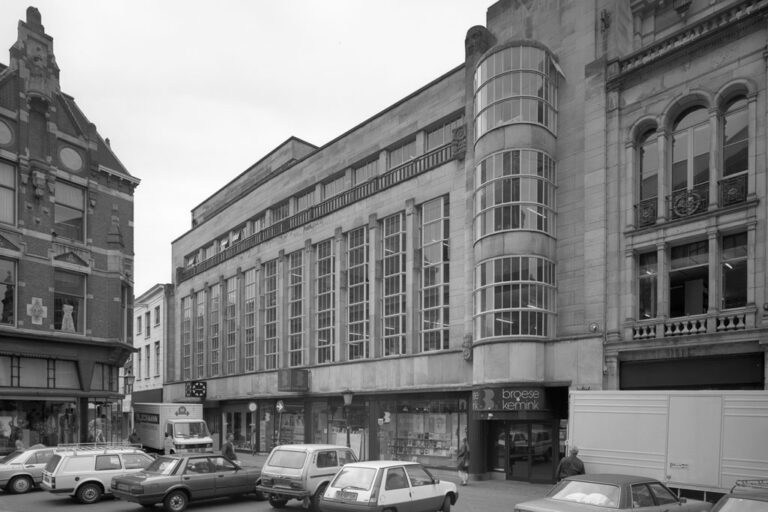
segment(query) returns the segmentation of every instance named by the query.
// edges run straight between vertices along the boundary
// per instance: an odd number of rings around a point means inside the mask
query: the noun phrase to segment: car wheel
[[[442,506],[440,510],[442,512],[450,512],[451,508],[451,500],[449,496],[445,496]]]
[[[27,476],[20,476],[13,479],[9,484],[8,488],[12,493],[17,494],[22,494],[28,492],[33,487],[33,483],[31,479]]]
[[[86,483],[79,488],[76,495],[79,502],[83,504],[92,504],[97,502],[101,499],[102,493],[102,488],[98,484],[94,483]]]
[[[171,512],[182,512],[186,509],[188,502],[188,497],[185,491],[177,490],[173,491],[166,496],[163,503],[166,511]]]
[[[319,503],[320,505],[320,500],[324,494],[327,488],[328,484],[324,483],[325,484],[321,484],[314,494],[311,499],[311,512],[320,512]]]
[[[283,498],[278,497],[277,495],[271,494],[269,496],[269,501],[270,505],[274,508],[284,508],[288,500]]]

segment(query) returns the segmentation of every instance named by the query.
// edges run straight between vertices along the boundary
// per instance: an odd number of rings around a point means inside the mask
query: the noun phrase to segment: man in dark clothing
[[[575,475],[584,474],[585,470],[583,462],[577,457],[579,451],[577,446],[572,446],[570,450],[570,454],[562,459],[558,465],[556,472],[556,474],[558,481],[569,476]]]
[[[233,442],[234,438],[233,434],[227,434],[227,439],[223,447],[222,451],[223,455],[233,461],[237,462],[237,457]]]

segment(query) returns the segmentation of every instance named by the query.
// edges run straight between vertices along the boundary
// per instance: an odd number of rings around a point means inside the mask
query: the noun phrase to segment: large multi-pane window
[[[272,214],[271,219],[272,225],[288,217],[289,215],[289,205],[288,200],[282,203],[271,208],[271,212]]]
[[[721,257],[722,267],[722,288],[723,292],[722,303],[723,309],[742,307],[747,305],[747,233],[740,233],[722,237],[722,253]]]
[[[0,258],[0,324],[14,325],[15,319],[15,309],[16,299],[15,295],[16,289],[16,261]]]
[[[707,109],[703,107],[692,107],[681,114],[677,119],[673,127],[671,182],[672,196],[671,200],[672,212],[676,215],[684,215],[695,213],[700,208],[706,210],[709,196],[708,192],[710,151],[710,130],[709,115]],[[695,198],[692,203],[691,197]]]
[[[329,239],[318,243],[316,247],[316,293],[315,297],[316,305],[316,330],[317,340],[316,347],[318,364],[335,362],[335,303],[336,299],[335,288],[335,260],[333,239]]]
[[[728,176],[748,170],[748,150],[749,130],[747,100],[743,96],[739,96],[728,103],[726,108],[723,135],[723,175]]]
[[[544,126],[555,134],[557,125],[557,73],[553,58],[544,49],[522,45],[508,47],[492,54],[480,63],[474,75],[475,105],[475,136],[477,140],[490,130],[502,125],[520,123],[536,123]]]
[[[296,212],[302,211],[308,208],[314,204],[314,188],[300,195],[296,199]]]
[[[263,299],[264,309],[264,368],[268,370],[277,369],[279,362],[278,316],[279,316],[277,297],[277,261],[273,260],[264,264],[263,268],[264,274]]]
[[[221,283],[216,283],[210,287],[209,324],[208,323],[209,334],[209,343],[208,352],[209,376],[214,377],[220,374],[221,351],[220,338],[220,317],[221,295]]]
[[[638,255],[638,273],[639,305],[638,318],[642,320],[645,319],[656,318],[657,314],[657,299],[658,273],[657,254],[655,251]]]
[[[658,197],[658,185],[659,153],[657,139],[655,130],[650,130],[641,137],[638,152],[640,183],[639,192],[641,201]]]
[[[479,238],[492,233],[511,230],[530,230],[541,231],[553,235],[555,227],[555,161],[543,152],[532,150],[513,150],[495,154],[485,159],[476,167],[475,180],[475,237]]]
[[[224,324],[226,331],[225,346],[224,350],[225,354],[226,372],[229,376],[237,372],[237,308],[238,286],[237,277],[233,277],[226,280],[226,303]]]
[[[288,340],[289,344],[288,348],[289,366],[292,367],[300,366],[303,364],[304,342],[304,325],[303,318],[304,310],[303,306],[304,302],[304,298],[303,294],[304,288],[303,254],[301,250],[291,253],[288,257],[289,270],[288,283]]]
[[[68,184],[64,182],[58,181],[55,188],[55,196],[56,202],[54,206],[54,229],[57,235],[66,238],[79,241],[83,241],[84,237],[85,221],[85,196],[84,189]]]
[[[455,129],[463,125],[464,121],[464,117],[460,117],[451,121],[446,122],[427,131],[426,138],[426,151],[430,151],[453,141],[453,133]]]
[[[474,302],[475,313],[474,318],[476,339],[504,336],[548,336],[551,331],[551,325],[555,312],[555,267],[551,261],[535,256],[512,256],[485,261],[476,267]]]
[[[366,163],[353,168],[352,173],[352,177],[353,187],[364,183],[377,174],[378,160],[373,160]]]
[[[206,344],[205,326],[206,308],[206,290],[201,290],[195,294],[194,331],[194,354],[195,378],[201,378],[205,377],[205,366]]]
[[[406,283],[406,237],[403,213],[399,213],[385,218],[382,222],[383,270],[383,338],[382,355],[386,356],[406,354],[406,308],[407,304]]]
[[[56,330],[77,333],[83,333],[84,329],[85,307],[85,275],[57,270],[54,273],[54,325]]]
[[[181,305],[181,327],[180,331],[182,354],[182,376],[184,380],[192,380],[192,296],[187,296],[182,298]],[[140,362],[136,367],[140,369]],[[135,377],[139,378],[138,373]]]
[[[421,296],[421,350],[427,351],[447,349],[449,342],[449,264],[450,258],[449,235],[449,202],[448,195],[423,204],[421,210],[422,277]]]
[[[0,223],[15,224],[16,198],[16,174],[15,167],[5,162],[0,161]]]
[[[323,195],[323,201],[330,198],[341,193],[346,190],[346,176],[342,174],[326,182],[322,185]]]
[[[417,156],[416,145],[415,139],[388,150],[389,162],[388,162],[390,170],[409,161]]]
[[[364,226],[350,231],[347,235],[348,308],[347,315],[348,334],[347,347],[347,356],[349,360],[368,358],[369,322],[369,279],[368,275],[369,255],[368,228]]]
[[[670,317],[676,317],[705,314],[708,308],[709,296],[708,284],[709,280],[708,267],[708,240],[702,240],[671,248],[669,281]]]
[[[252,268],[248,270],[244,273],[245,286],[244,291],[243,317],[244,329],[244,368],[246,372],[252,372],[256,370],[256,314],[257,310],[256,305],[256,270]]]

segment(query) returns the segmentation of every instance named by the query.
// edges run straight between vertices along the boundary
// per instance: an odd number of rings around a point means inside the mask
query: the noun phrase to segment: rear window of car
[[[179,462],[179,459],[172,458],[166,457],[158,457],[144,470],[149,473],[153,473],[165,475],[169,475],[173,474]]]
[[[377,470],[373,468],[351,466],[346,466],[341,469],[331,485],[337,488],[353,488],[363,490],[369,490],[376,476]]]
[[[728,497],[722,499],[713,510],[717,510],[717,512],[764,512],[768,511],[768,501],[746,497],[726,496]]]
[[[134,454],[123,454],[123,463],[126,469],[141,469],[145,468],[150,465],[153,459],[147,455],[139,453]]]
[[[45,466],[45,470],[49,472],[53,472],[58,465],[61,459],[61,455],[54,454],[49,460]]]
[[[302,451],[286,450],[277,450],[272,453],[266,465],[292,469],[299,469],[303,467],[306,457],[306,453]]]
[[[559,490],[550,496],[552,499],[571,502],[594,505],[609,508],[618,508],[620,493],[620,488],[615,485],[592,482],[574,481],[566,481]]]
[[[46,463],[51,458],[53,454],[53,450],[42,450],[34,453],[27,461],[28,464],[42,464]]]

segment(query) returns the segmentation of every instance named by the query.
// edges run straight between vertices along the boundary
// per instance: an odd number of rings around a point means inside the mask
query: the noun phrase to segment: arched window
[[[658,193],[658,177],[659,163],[656,131],[652,129],[645,132],[638,142],[638,159],[639,165],[640,187],[640,201],[657,197]]]
[[[744,96],[739,96],[730,101],[726,106],[725,110],[723,136],[723,176],[728,176],[748,170],[748,143],[749,135],[747,101]]]
[[[673,129],[672,170],[671,183],[673,192],[697,188],[709,182],[710,132],[708,112],[705,108],[700,106],[690,108],[682,113],[675,122]]]

